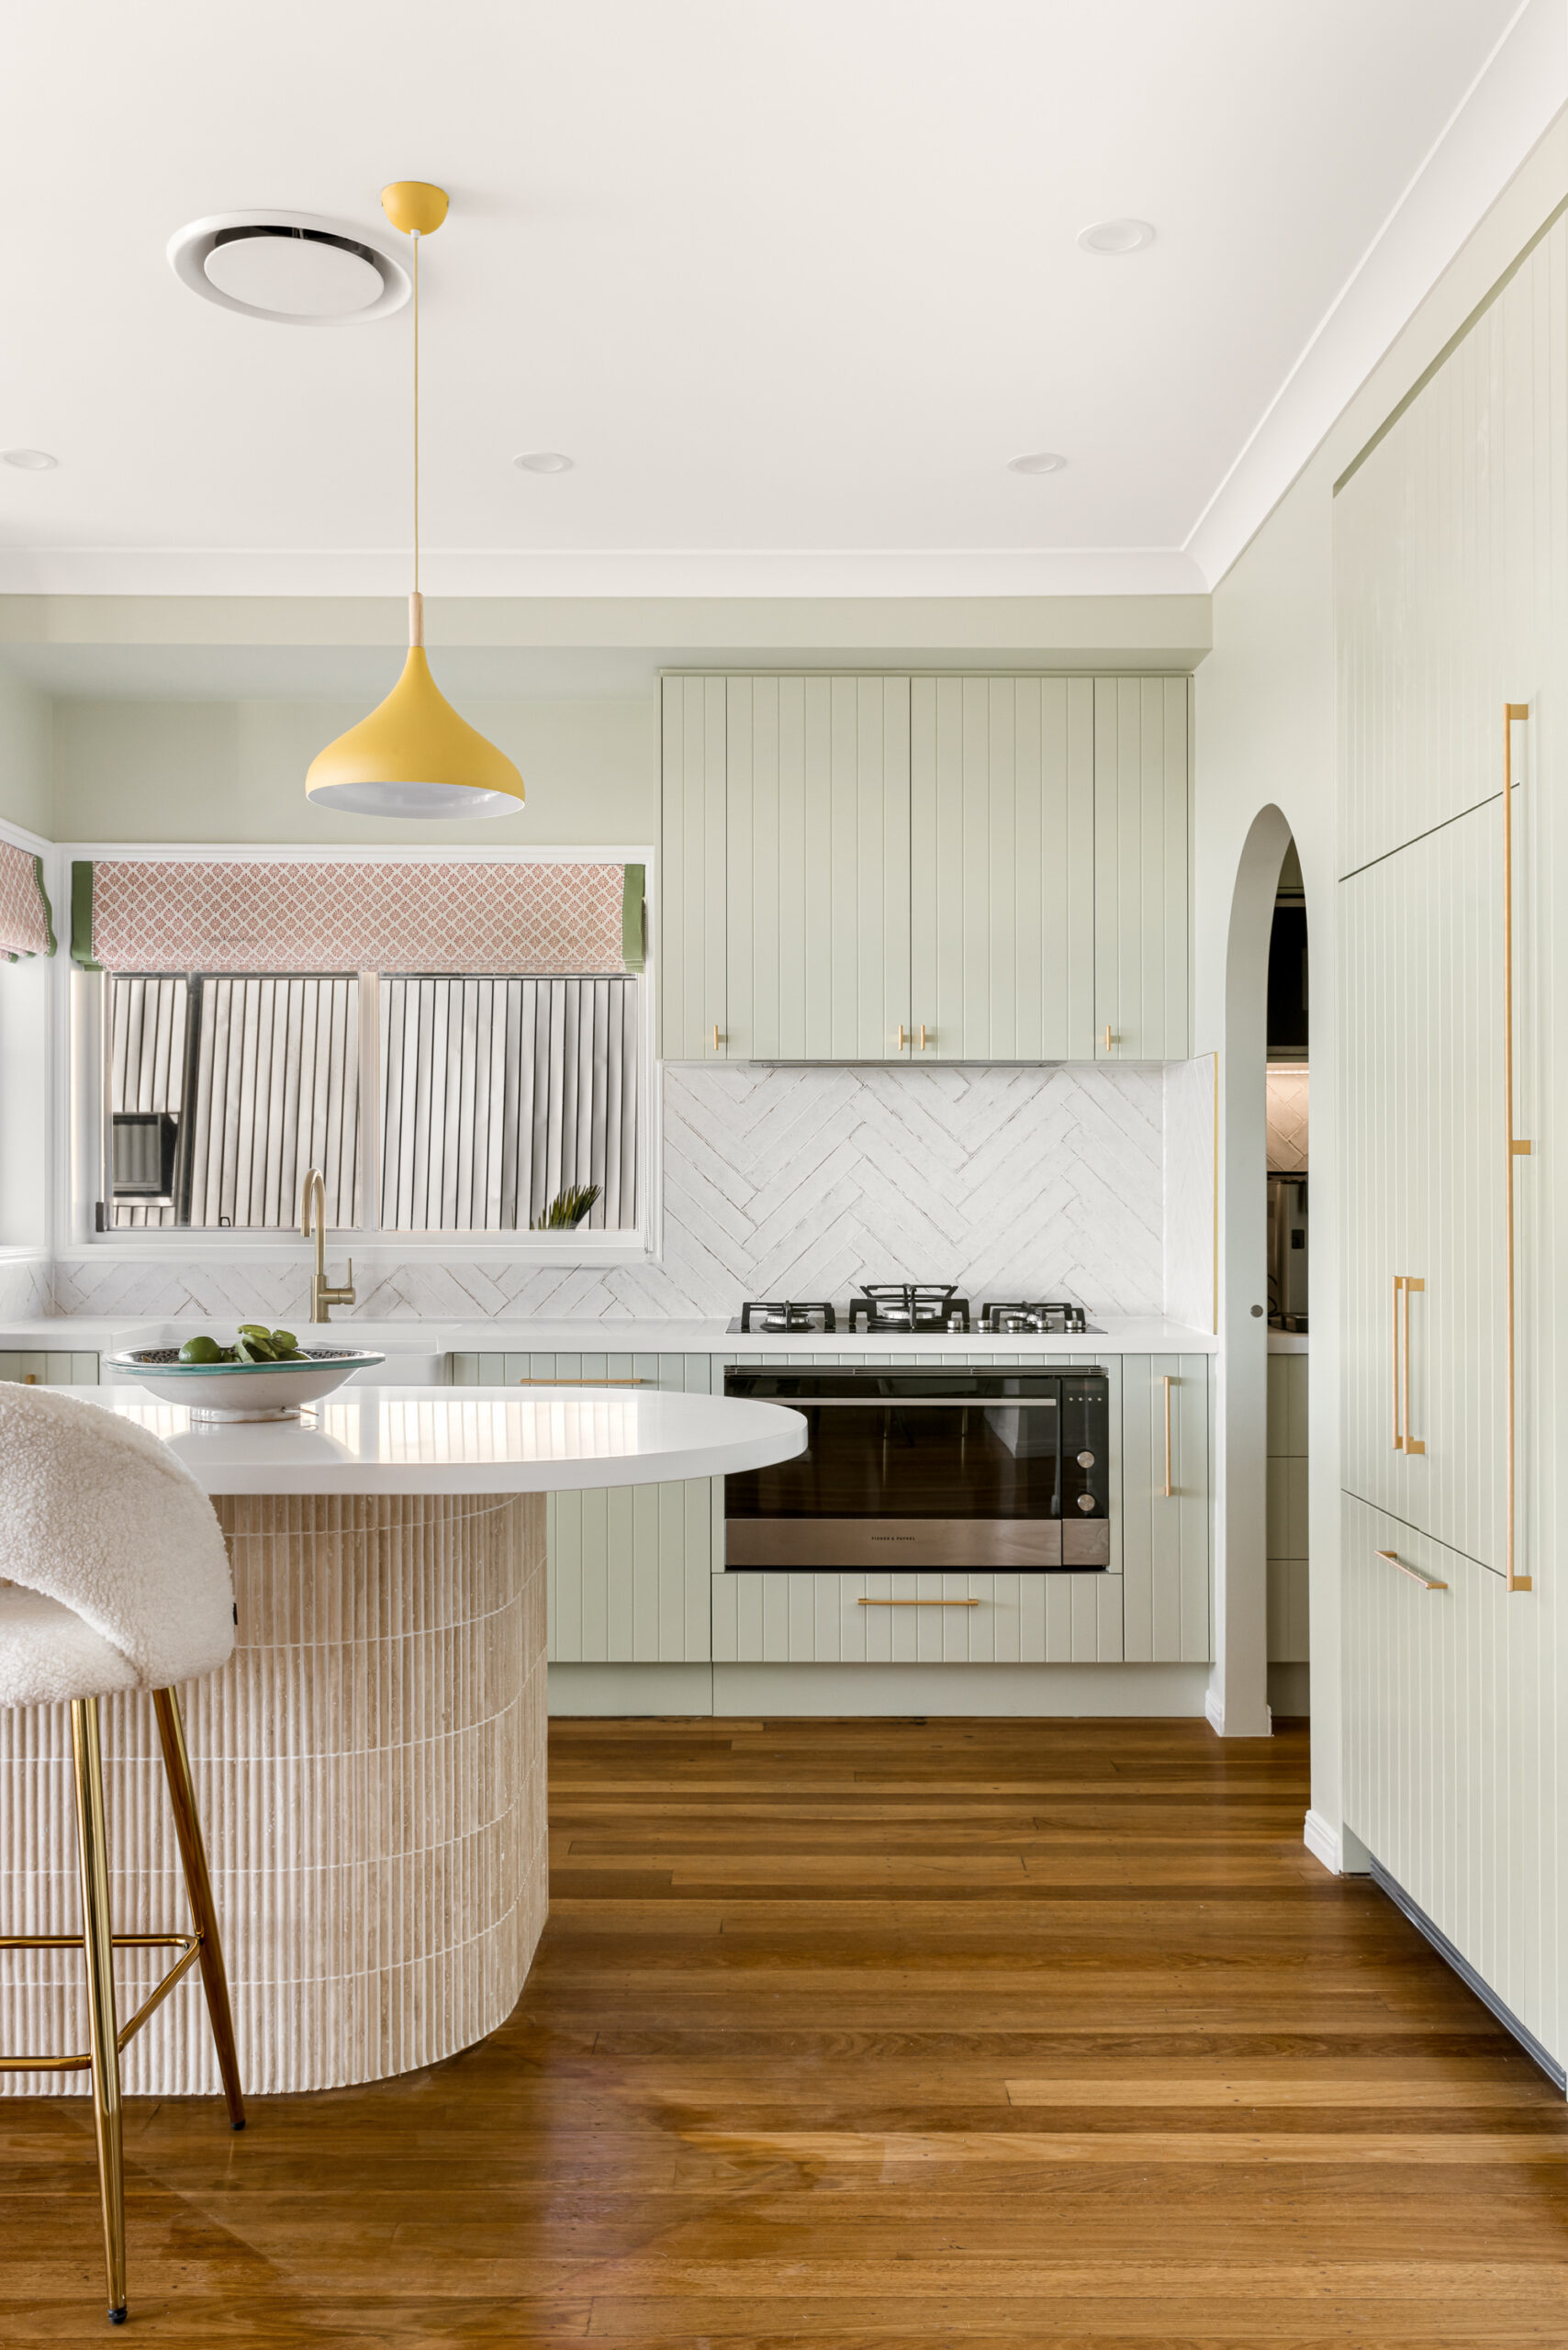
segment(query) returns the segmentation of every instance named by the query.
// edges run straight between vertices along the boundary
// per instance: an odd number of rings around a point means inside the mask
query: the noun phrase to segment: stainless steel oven
[[[1100,1570],[1109,1566],[1108,1380],[1101,1368],[1048,1369],[796,1367],[726,1369],[725,1393],[778,1403],[801,1411],[810,1430],[806,1450],[791,1460],[725,1479],[726,1569],[958,1568],[1040,1572]]]

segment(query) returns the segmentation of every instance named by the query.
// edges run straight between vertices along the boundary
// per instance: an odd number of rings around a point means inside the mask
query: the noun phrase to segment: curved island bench
[[[257,2092],[321,2088],[385,2077],[450,2055],[498,2028],[519,1998],[547,1909],[545,1493],[717,1475],[790,1459],[806,1441],[801,1416],[768,1404],[650,1390],[345,1388],[291,1422],[194,1426],[188,1412],[129,1386],[73,1391],[146,1426],[171,1443],[214,1500],[234,1563],[237,1649],[225,1671],[180,1693],[224,1942],[245,2087]],[[67,1707],[0,1712],[0,1816],[8,1819],[0,1930],[74,1932],[79,1907]],[[106,1699],[104,1744],[117,1930],[147,1931],[185,1919],[177,1852],[162,1792],[151,1706],[136,1697]],[[127,2093],[216,2092],[218,2069],[196,1998],[171,1998],[125,2054]],[[79,2042],[82,1986],[77,1954],[43,1952],[18,1990],[8,1980],[6,2044],[62,2052]],[[124,1952],[118,1960],[120,2013],[129,2014],[156,1977],[161,1953]],[[83,2076],[0,2076],[12,2094],[79,2089]]]

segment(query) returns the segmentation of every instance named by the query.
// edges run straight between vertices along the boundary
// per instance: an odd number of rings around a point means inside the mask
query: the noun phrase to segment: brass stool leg
[[[231,2126],[237,2131],[246,2124],[227,1977],[180,1711],[174,1688],[154,1691],[153,1703],[162,1744],[170,1798],[194,1924],[201,1938],[200,1964],[210,2022],[221,2072]]]
[[[122,2118],[98,1705],[96,1698],[73,1700],[71,1710],[91,2045],[91,2069],[111,2322],[125,2322],[126,2298]]]

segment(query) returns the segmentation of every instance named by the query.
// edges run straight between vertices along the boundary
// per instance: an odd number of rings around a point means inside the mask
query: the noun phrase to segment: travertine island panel
[[[347,1388],[293,1422],[207,1426],[129,1386],[73,1391],[146,1425],[171,1443],[214,1499],[233,1558],[238,1624],[236,1652],[224,1672],[182,1692],[248,2090],[303,2090],[382,2078],[451,2055],[498,2027],[518,1999],[547,1910],[544,1494],[722,1474],[791,1458],[806,1441],[801,1416],[766,1404],[655,1391]],[[74,1932],[79,1923],[67,1707],[0,1712],[0,1814],[9,1824],[0,1885],[0,1931]],[[106,1699],[104,1738],[117,1930],[142,1932],[184,1918],[180,1874],[146,1699]],[[126,2053],[126,2087],[130,2094],[217,2091],[217,2072],[197,1998],[181,1986]],[[80,1963],[75,1953],[38,1953],[28,1976],[7,1984],[6,2044],[59,2053],[80,2042]],[[156,1977],[158,1952],[119,1956],[121,2014]],[[3,2079],[11,2093],[70,2092],[82,2077],[30,2074]]]

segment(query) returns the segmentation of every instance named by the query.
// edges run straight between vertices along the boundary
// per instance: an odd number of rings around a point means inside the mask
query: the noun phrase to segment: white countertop
[[[135,1421],[166,1440],[212,1494],[446,1494],[546,1492],[686,1480],[763,1467],[796,1456],[806,1445],[807,1426],[801,1414],[777,1405],[677,1392],[562,1390],[521,1397],[515,1388],[349,1387],[303,1409],[297,1421],[195,1424],[187,1407],[158,1402],[144,1388],[124,1385],[62,1389]]]
[[[722,1317],[685,1320],[588,1318],[372,1321],[348,1315],[324,1326],[290,1325],[323,1343],[363,1343],[390,1355],[424,1358],[409,1378],[432,1380],[431,1359],[450,1353],[571,1353],[588,1357],[700,1353],[734,1357],[767,1354],[868,1356],[908,1353],[934,1357],[997,1354],[1006,1357],[1214,1353],[1218,1342],[1211,1333],[1155,1317],[1108,1317],[1094,1332],[1074,1337],[1036,1337],[974,1332],[908,1337],[890,1333],[732,1334]],[[120,1352],[130,1347],[179,1343],[198,1330],[223,1332],[221,1316],[63,1316],[0,1322],[0,1350]]]

